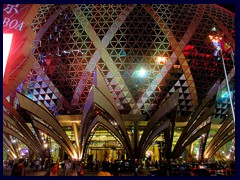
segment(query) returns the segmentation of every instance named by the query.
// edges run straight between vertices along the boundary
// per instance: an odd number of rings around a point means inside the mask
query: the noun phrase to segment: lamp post
[[[234,122],[235,125],[235,114],[232,100],[231,93],[229,85],[229,83],[226,70],[224,59],[222,51],[222,49],[220,49],[221,57],[223,65],[225,77],[227,86],[228,93],[230,101],[231,108]]]
[[[224,60],[225,62],[224,58],[221,45],[220,43],[219,43],[222,39],[221,35],[220,37],[218,36],[209,36],[212,42],[217,44],[216,49],[217,47],[217,49],[220,53],[221,59],[223,64],[224,72],[227,88],[228,94],[230,101],[231,109],[233,117],[234,125],[235,123],[235,114],[232,100],[231,93],[229,85],[228,77],[227,75],[225,63]],[[235,70],[234,63],[233,50],[231,50],[231,55],[233,63],[234,70]]]

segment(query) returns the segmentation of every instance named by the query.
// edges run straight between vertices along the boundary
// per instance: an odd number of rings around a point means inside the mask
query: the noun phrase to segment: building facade
[[[139,159],[148,158],[152,160],[166,160],[177,159],[187,161],[194,161],[214,159],[226,161],[235,159],[235,67],[234,63],[235,39],[235,14],[217,5],[211,4],[5,4],[3,8],[3,20],[4,34],[13,34],[12,43],[6,65],[3,84],[4,95],[3,104],[3,149],[5,153],[4,159],[26,157],[33,158],[45,158],[50,156],[56,159],[63,159],[67,157],[78,160],[87,158],[101,160],[108,159],[112,161],[116,159]]]

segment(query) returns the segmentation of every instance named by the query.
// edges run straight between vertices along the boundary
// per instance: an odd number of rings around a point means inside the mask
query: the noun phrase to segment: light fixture
[[[232,100],[231,95],[231,93],[229,85],[228,74],[227,75],[224,59],[223,52],[222,52],[223,50],[220,42],[222,42],[223,41],[222,36],[223,38],[223,34],[217,34],[217,36],[209,35],[209,37],[215,48],[214,56],[218,56],[218,58],[221,57],[220,59],[222,60],[224,72],[227,88],[228,96],[230,100],[231,109],[233,117],[233,120],[235,124],[235,114]],[[233,64],[235,64],[234,63],[234,59],[232,55]],[[233,55],[233,50],[231,50],[231,52]],[[235,71],[235,66],[233,65],[233,67]]]
[[[16,139],[12,139],[11,142],[12,143],[16,143]]]
[[[180,65],[173,65],[174,69],[180,69]]]
[[[13,34],[3,34],[3,78],[4,76],[7,63],[10,50],[12,42]]]
[[[138,72],[139,77],[145,77],[146,73],[146,70],[143,68],[141,68]]]
[[[161,56],[157,56],[155,59],[155,63],[159,65],[163,65],[167,62],[168,58],[166,57]]]

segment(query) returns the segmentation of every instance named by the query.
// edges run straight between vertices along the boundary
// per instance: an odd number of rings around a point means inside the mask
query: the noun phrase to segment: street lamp
[[[228,78],[225,65],[224,58],[222,50],[222,46],[220,42],[220,41],[224,40],[222,38],[223,35],[219,35],[215,36],[211,35],[209,37],[212,42],[215,46],[217,52],[220,52],[220,55],[222,60],[224,71],[225,77],[228,93],[228,94],[230,101],[231,109],[233,117],[234,125],[235,123],[235,114],[232,100],[231,93],[230,89],[229,84]],[[235,70],[234,63],[233,50],[231,50],[231,58],[232,56],[234,70]]]

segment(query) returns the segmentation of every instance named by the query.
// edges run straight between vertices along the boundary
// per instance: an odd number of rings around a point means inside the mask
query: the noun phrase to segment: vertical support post
[[[72,123],[74,136],[75,138],[76,145],[76,149],[78,157],[79,159],[80,157],[80,152],[79,139],[79,135],[78,124],[76,123]]]
[[[136,153],[137,154],[136,150],[137,152],[138,140],[138,119],[134,119],[134,139],[133,137],[134,143],[134,159],[135,157]]]

